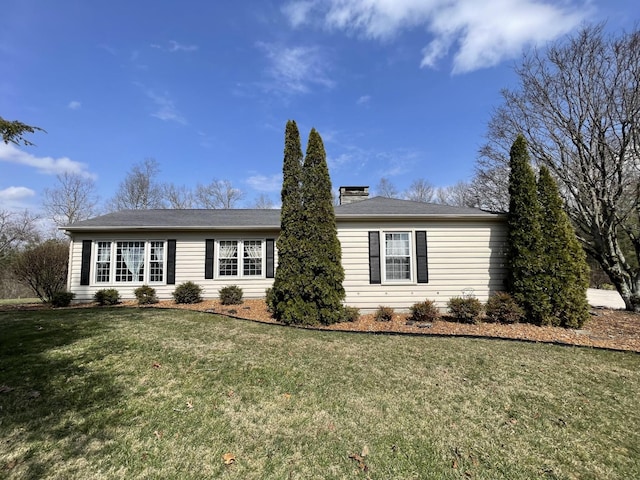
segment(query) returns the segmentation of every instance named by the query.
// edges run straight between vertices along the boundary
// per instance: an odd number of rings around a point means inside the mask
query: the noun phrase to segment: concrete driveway
[[[593,289],[587,289],[587,298],[590,305],[594,307],[601,307],[615,309],[624,309],[626,305],[617,291]]]

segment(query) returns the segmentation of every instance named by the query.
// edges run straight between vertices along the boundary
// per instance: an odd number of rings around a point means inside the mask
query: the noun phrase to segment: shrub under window
[[[98,304],[102,306],[107,305],[114,305],[120,303],[120,296],[118,290],[114,289],[103,289],[96,291],[94,295],[94,299]]]
[[[222,305],[233,305],[242,304],[243,292],[241,288],[235,285],[232,285],[221,288],[219,291],[219,297]]]
[[[172,294],[176,303],[189,304],[198,303],[202,301],[201,292],[202,294],[202,288],[198,285],[193,282],[189,281],[179,285]]]
[[[142,305],[147,304],[153,304],[158,303],[158,299],[156,295],[156,290],[148,285],[144,285],[139,287],[134,290],[134,294],[137,298],[138,304]]]

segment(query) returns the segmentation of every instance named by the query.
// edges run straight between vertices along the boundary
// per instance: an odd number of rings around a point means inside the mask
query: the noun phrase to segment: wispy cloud
[[[186,125],[188,123],[186,119],[178,110],[170,96],[167,92],[159,93],[152,89],[146,87],[139,83],[133,83],[140,88],[141,88],[147,98],[151,100],[156,108],[156,110],[149,115],[164,121],[171,121],[176,122],[182,125]]]
[[[19,187],[11,186],[5,189],[0,190],[0,202],[5,203],[9,203],[18,202],[34,196],[36,192],[29,188],[20,186]]]
[[[367,95],[363,95],[358,98],[356,102],[357,105],[365,105],[369,104],[371,100],[371,96]]]
[[[329,0],[320,2],[316,0],[294,0],[281,9],[293,27],[297,27],[314,22],[319,17],[322,27],[332,30],[339,30],[377,40],[389,40],[406,30],[417,28],[425,29],[429,36],[422,51],[421,67],[435,68],[442,59],[452,54],[452,73],[464,73],[497,65],[502,61],[518,56],[526,46],[543,44],[571,31],[587,19],[593,12],[591,0],[568,0],[561,2],[546,0],[436,0]]]
[[[71,109],[72,110],[77,110],[81,108],[82,106],[81,102],[79,101],[73,100],[68,103],[67,108]]]
[[[280,174],[265,175],[255,172],[251,172],[253,174],[247,178],[246,182],[249,186],[255,190],[262,192],[277,192],[281,190],[282,182],[282,175]]]
[[[26,209],[31,209],[34,207],[29,205],[29,201],[36,196],[36,192],[29,188],[22,186],[11,186],[0,191],[0,210],[15,211]]]
[[[168,45],[154,44],[150,44],[151,47],[157,49],[167,52],[173,53],[176,52],[193,52],[199,49],[199,45],[190,45],[182,44],[178,42],[173,40],[169,40]]]
[[[326,59],[324,53],[318,46],[305,46],[287,47],[277,44],[259,42],[257,45],[265,54],[269,64],[266,73],[271,80],[261,86],[266,90],[300,94],[310,92],[313,85],[331,88],[336,84],[327,74],[330,68],[329,63]]]
[[[74,161],[66,157],[57,158],[49,157],[37,157],[27,152],[23,151],[11,144],[5,144],[0,141],[0,162],[7,162],[35,168],[38,173],[50,175],[55,175],[67,172],[82,175],[82,176],[95,179],[96,175],[89,172],[88,167],[85,163]]]

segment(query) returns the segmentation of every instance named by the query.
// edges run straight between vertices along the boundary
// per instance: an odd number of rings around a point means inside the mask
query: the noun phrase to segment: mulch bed
[[[348,322],[325,326],[316,326],[312,328],[324,330],[377,333],[485,337],[509,339],[582,346],[640,352],[640,314],[618,310],[600,309],[593,309],[591,317],[581,330],[568,329],[557,327],[540,327],[528,324],[505,325],[488,323],[481,323],[474,325],[457,323],[446,318],[427,324],[407,324],[408,314],[395,314],[391,322],[377,322],[372,315],[362,315],[357,322]],[[191,305],[176,304],[172,301],[165,301],[153,306],[163,308],[177,308],[216,313],[264,323],[279,324],[269,313],[263,300],[246,300],[240,305],[223,306],[216,300],[207,300],[200,303]]]
[[[428,324],[410,324],[406,314],[395,314],[393,320],[388,322],[379,322],[374,320],[373,315],[362,315],[358,321],[341,323],[328,326],[315,326],[311,328],[323,330],[395,334],[462,336],[496,338],[592,347],[636,352],[640,353],[640,314],[625,311],[596,308],[591,310],[592,316],[580,330],[551,327],[540,327],[528,324],[505,325],[488,323],[482,323],[475,325],[456,323],[446,317]],[[195,304],[177,304],[172,301],[165,301],[149,306],[151,308],[162,308],[183,309],[220,314],[236,318],[271,324],[279,324],[267,310],[264,300],[253,300],[246,300],[240,305],[223,306],[216,300],[208,300]],[[0,307],[1,310],[35,309],[48,307],[40,305],[13,305]],[[137,306],[136,302],[130,301],[119,304],[123,306]],[[81,304],[69,308],[80,308],[96,304]]]

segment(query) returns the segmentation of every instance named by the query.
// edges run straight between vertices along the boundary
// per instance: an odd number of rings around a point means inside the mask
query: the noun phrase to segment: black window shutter
[[[167,284],[171,285],[175,284],[175,278],[176,256],[176,240],[172,239],[167,240]]]
[[[416,231],[415,234],[416,241],[417,279],[417,283],[428,283],[429,279],[428,272],[427,245],[427,231]]]
[[[369,239],[369,264],[370,284],[381,284],[380,254],[380,234],[376,231],[368,231]]]
[[[274,278],[274,239],[266,239],[266,278]]]
[[[205,239],[206,246],[205,257],[205,279],[214,279],[214,239]]]
[[[80,285],[90,285],[90,272],[91,254],[92,240],[83,240],[82,243],[81,266],[80,281]]]

